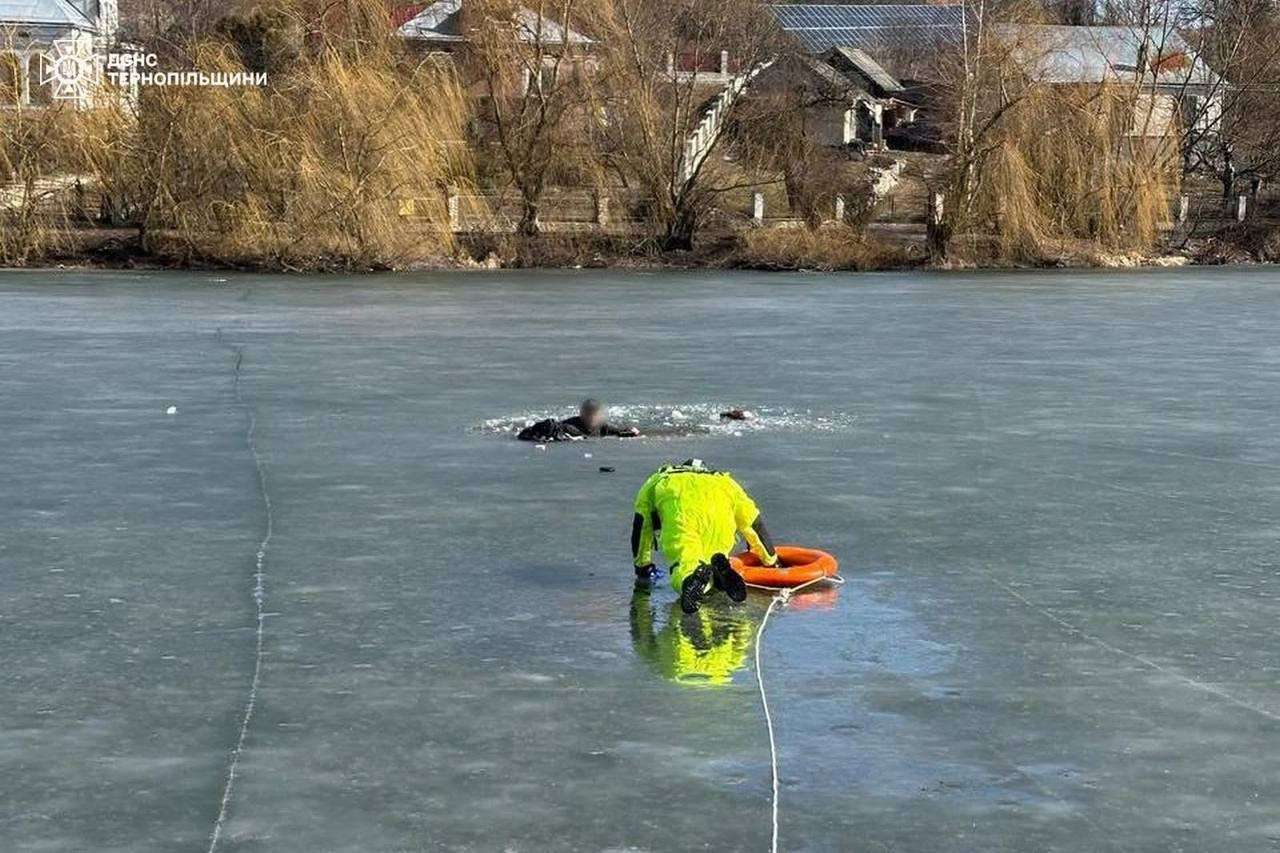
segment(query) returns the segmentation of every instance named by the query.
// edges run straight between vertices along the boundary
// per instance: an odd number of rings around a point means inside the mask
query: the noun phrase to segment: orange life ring
[[[772,587],[793,587],[821,578],[838,576],[838,563],[834,556],[821,550],[792,546],[777,546],[777,553],[786,567],[769,568],[762,565],[758,557],[750,551],[730,556],[731,567],[749,584]]]

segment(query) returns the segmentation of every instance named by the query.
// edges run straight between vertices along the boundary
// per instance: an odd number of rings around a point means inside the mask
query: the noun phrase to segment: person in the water
[[[734,603],[746,598],[746,583],[731,567],[727,556],[740,533],[764,566],[773,567],[781,565],[757,505],[731,475],[707,468],[700,460],[692,459],[678,465],[665,465],[648,478],[635,497],[631,542],[636,577],[642,581],[657,575],[652,557],[655,537],[669,565],[671,584],[680,594],[680,604],[685,613],[695,613],[712,590],[723,590]]]
[[[607,423],[604,417],[602,404],[594,399],[587,399],[580,406],[578,415],[562,420],[551,418],[540,421],[525,428],[516,435],[519,440],[543,442],[558,441],[569,441],[608,436],[621,437],[635,437],[641,435],[636,427],[620,427]]]

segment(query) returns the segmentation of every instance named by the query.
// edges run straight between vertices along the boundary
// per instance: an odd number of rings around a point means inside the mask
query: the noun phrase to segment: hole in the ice
[[[631,404],[611,405],[606,408],[606,419],[610,424],[622,427],[633,426],[639,429],[644,437],[725,436],[741,436],[756,433],[783,432],[837,432],[852,429],[857,418],[849,413],[723,403],[692,403],[688,404]],[[571,408],[533,410],[487,419],[477,426],[478,431],[512,438],[523,428],[548,418],[564,419],[577,413]],[[747,416],[742,419],[722,417],[722,413],[736,409],[744,410]]]

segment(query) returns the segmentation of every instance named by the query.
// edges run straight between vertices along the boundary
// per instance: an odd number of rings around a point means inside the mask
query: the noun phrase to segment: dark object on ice
[[[599,472],[604,473],[612,473],[616,471],[616,468],[612,466],[599,466]]]
[[[730,410],[720,413],[720,418],[726,420],[743,421],[748,420],[753,416],[752,413],[741,408],[735,408]]]
[[[526,427],[518,433],[517,438],[523,441],[550,442],[579,440],[584,438],[609,436],[618,437],[634,437],[640,435],[639,430],[633,427],[617,427],[604,422],[602,405],[597,400],[589,399],[581,404],[578,415],[564,420],[549,418]]]
[[[524,428],[517,434],[517,438],[522,441],[539,442],[568,441],[584,437],[562,424],[560,420],[553,418],[548,418]]]

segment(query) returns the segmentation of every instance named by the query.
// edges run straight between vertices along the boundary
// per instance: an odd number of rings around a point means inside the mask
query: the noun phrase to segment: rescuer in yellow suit
[[[730,567],[727,555],[733,548],[739,533],[765,566],[778,566],[778,557],[755,502],[729,474],[710,469],[694,458],[678,465],[665,465],[647,479],[635,498],[631,543],[637,577],[646,580],[656,574],[652,558],[654,536],[668,562],[671,584],[680,594],[680,603],[685,613],[694,613],[714,588],[723,591],[736,603],[746,599],[745,581]]]

